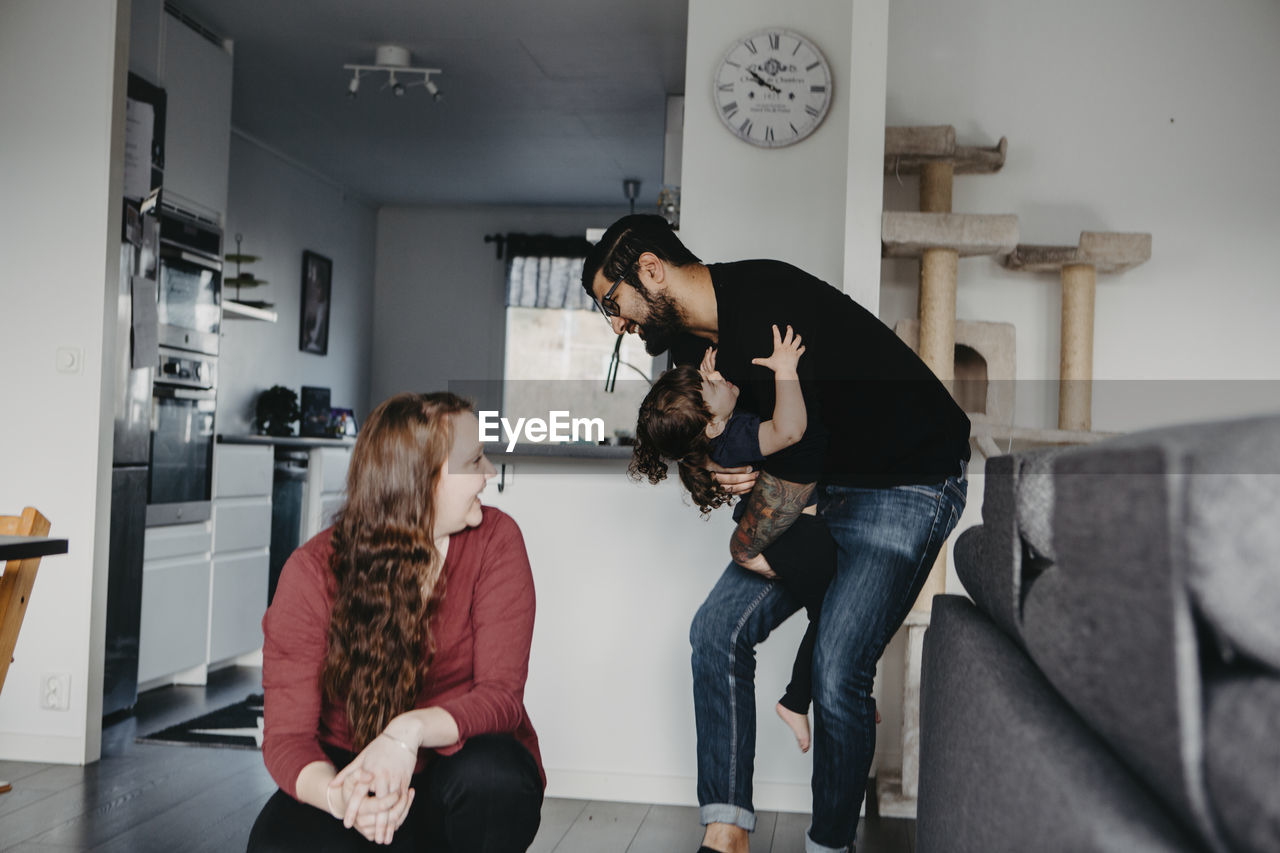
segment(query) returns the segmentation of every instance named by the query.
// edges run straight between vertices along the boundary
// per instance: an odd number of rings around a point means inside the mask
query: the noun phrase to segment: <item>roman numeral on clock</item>
[[[753,125],[751,119],[747,118],[739,127],[740,133],[745,136],[750,136],[751,130]]]
[[[770,48],[774,50],[778,50],[780,43],[780,35],[776,33],[770,33],[768,37]]]
[[[758,52],[758,48],[754,44],[753,40],[749,40],[743,43],[753,55]]]
[[[733,91],[734,87],[734,83],[720,83],[717,87],[718,91],[725,92],[729,92]]]
[[[811,93],[821,93],[826,91],[826,85],[813,85],[809,87]]]
[[[765,136],[765,140],[769,142],[774,141],[774,132],[772,126],[766,126]]]
[[[731,118],[736,114],[738,107],[736,101],[721,105],[722,111],[726,117]]]
[[[805,111],[809,116],[813,117],[817,117],[819,114],[819,110],[814,107],[810,105],[805,105]]]

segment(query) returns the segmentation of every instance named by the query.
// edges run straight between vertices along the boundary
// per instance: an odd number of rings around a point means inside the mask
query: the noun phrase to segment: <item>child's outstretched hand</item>
[[[715,347],[708,347],[706,350],[699,366],[699,372],[705,376],[715,372],[716,356],[717,351]]]
[[[772,328],[774,347],[773,352],[769,358],[752,358],[752,364],[768,367],[779,375],[795,375],[799,358],[805,351],[801,336],[793,333],[791,326],[787,325],[785,335],[781,335],[777,326],[773,324]]]

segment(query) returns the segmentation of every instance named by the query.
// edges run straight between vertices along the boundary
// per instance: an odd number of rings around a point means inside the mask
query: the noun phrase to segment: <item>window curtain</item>
[[[506,234],[504,240],[507,260],[507,287],[506,306],[511,307],[593,310],[593,302],[580,285],[584,258],[591,245],[583,238],[564,238],[542,235]]]

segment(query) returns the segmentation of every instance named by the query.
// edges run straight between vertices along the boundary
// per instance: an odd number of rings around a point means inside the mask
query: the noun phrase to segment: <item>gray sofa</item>
[[[1128,435],[1087,447],[1013,454],[987,460],[982,524],[963,532],[955,546],[955,568],[972,598],[936,597],[923,651],[918,847],[923,853],[976,851],[1280,851],[1280,416],[1170,428]]]

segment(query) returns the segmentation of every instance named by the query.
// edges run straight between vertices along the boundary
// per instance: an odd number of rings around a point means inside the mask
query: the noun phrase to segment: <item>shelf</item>
[[[962,214],[945,213],[884,211],[882,215],[882,244],[884,257],[920,257],[926,249],[952,249],[961,257],[984,255],[1005,255],[1014,250],[1019,238],[1017,215]]]
[[[231,300],[224,299],[222,303],[224,319],[233,319],[254,320],[275,323],[278,319],[278,313],[274,310],[264,309],[251,306]]]
[[[992,174],[1000,171],[1004,164],[1007,151],[1007,141],[1003,136],[995,146],[989,147],[955,145],[955,127],[946,125],[923,127],[887,127],[885,139],[885,175],[906,175],[921,174],[929,163],[951,163],[955,174]]]
[[[1117,432],[1083,431],[1052,429],[1042,429],[985,423],[974,420],[970,438],[985,457],[1048,447],[1066,447],[1096,443],[1122,434]]]

